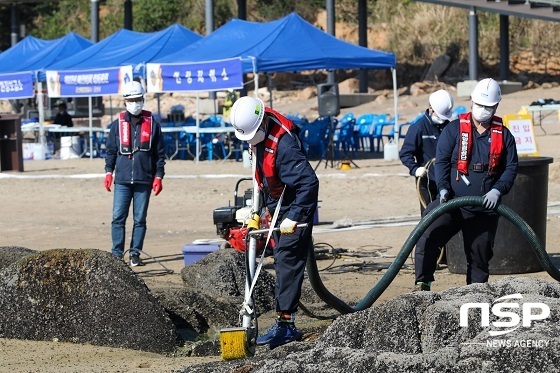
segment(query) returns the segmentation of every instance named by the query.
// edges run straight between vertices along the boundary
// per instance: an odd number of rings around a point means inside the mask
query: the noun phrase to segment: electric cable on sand
[[[425,231],[440,215],[461,207],[470,206],[483,206],[483,197],[473,196],[459,197],[438,206],[422,219],[411,233],[400,251],[381,279],[377,283],[356,306],[352,307],[332,294],[323,284],[320,277],[314,252],[310,250],[307,263],[307,271],[312,288],[323,301],[342,314],[357,312],[370,307],[381,295],[395,278],[421,236]],[[509,220],[528,240],[534,250],[543,268],[551,277],[560,282],[560,272],[550,260],[543,244],[530,226],[517,214],[507,206],[501,204],[496,208],[497,213]]]

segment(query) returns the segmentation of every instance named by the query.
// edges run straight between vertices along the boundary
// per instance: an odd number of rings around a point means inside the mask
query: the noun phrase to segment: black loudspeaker
[[[328,116],[335,116],[339,115],[340,111],[339,98],[338,88],[338,84],[327,83],[317,85],[318,99],[318,112],[321,117]]]

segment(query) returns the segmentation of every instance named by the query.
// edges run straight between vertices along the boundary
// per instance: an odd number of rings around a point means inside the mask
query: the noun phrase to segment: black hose
[[[438,206],[421,220],[411,233],[393,262],[379,281],[366,295],[359,303],[352,307],[329,292],[322,282],[318,270],[313,250],[310,250],[310,255],[308,256],[307,269],[311,286],[320,298],[326,303],[342,314],[351,313],[369,308],[381,295],[395,278],[421,236],[425,231],[440,215],[461,207],[470,206],[483,206],[483,197],[471,196],[456,198]],[[555,280],[560,281],[560,272],[550,260],[543,244],[529,225],[516,213],[507,206],[500,204],[495,211],[506,218],[519,229],[529,242],[534,250],[543,268]]]

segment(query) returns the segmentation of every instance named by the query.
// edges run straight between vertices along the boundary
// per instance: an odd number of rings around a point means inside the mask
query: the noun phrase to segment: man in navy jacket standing
[[[452,96],[446,90],[438,90],[430,95],[429,100],[430,105],[425,112],[423,117],[409,127],[399,155],[402,163],[409,169],[410,175],[420,178],[419,192],[422,199],[427,204],[436,199],[438,193],[435,176],[435,167],[425,167],[436,157],[436,145],[442,130],[449,122],[452,116],[452,111],[454,104]],[[424,205],[421,203],[421,212],[424,212]]]
[[[114,174],[114,185],[113,216],[111,230],[113,244],[112,253],[119,258],[123,258],[125,242],[125,226],[131,203],[133,204],[133,216],[134,222],[130,247],[130,266],[144,265],[140,257],[146,232],[146,220],[151,191],[157,196],[162,191],[162,180],[164,176],[165,157],[163,140],[160,124],[155,120],[150,111],[142,110],[144,103],[144,90],[140,82],[132,81],[124,87],[123,96],[125,100],[126,110],[119,114],[119,118],[112,123],[107,143],[107,153],[105,167],[106,174],[105,183],[106,190],[110,192]]]
[[[471,95],[471,112],[460,115],[458,119],[448,124],[442,132],[437,145],[436,158],[436,174],[439,198],[427,206],[426,215],[438,205],[446,202],[455,197],[470,196],[484,196],[484,206],[467,206],[440,215],[429,227],[417,242],[415,256],[416,290],[430,290],[436,267],[438,248],[444,245],[458,232],[462,231],[467,264],[466,284],[487,282],[489,277],[489,262],[493,255],[493,248],[499,216],[495,211],[501,197],[509,192],[513,186],[518,171],[518,158],[515,139],[511,133],[502,123],[502,119],[495,114],[501,98],[501,91],[497,82],[492,79],[482,79],[476,86]]]
[[[230,119],[238,139],[249,143],[251,150],[256,149],[255,179],[265,198],[265,206],[273,217],[278,208],[280,234],[275,234],[274,263],[276,275],[275,297],[278,320],[267,333],[257,338],[256,345],[268,345],[272,348],[301,339],[302,334],[295,326],[295,317],[298,307],[308,252],[312,246],[312,223],[318,200],[319,181],[307,158],[297,133],[298,129],[292,122],[278,112],[264,106],[261,99],[245,96],[236,101],[231,110]],[[259,226],[258,215],[248,222],[248,228]],[[298,227],[299,223],[307,223],[307,227]]]

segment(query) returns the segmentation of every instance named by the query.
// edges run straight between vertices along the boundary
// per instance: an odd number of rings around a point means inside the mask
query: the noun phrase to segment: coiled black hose
[[[411,233],[393,262],[379,281],[356,306],[352,307],[332,294],[324,285],[321,280],[313,250],[310,250],[307,263],[308,276],[313,289],[322,300],[341,314],[352,313],[368,308],[377,300],[395,278],[421,236],[425,231],[440,215],[464,206],[483,206],[483,197],[471,196],[456,198],[438,206],[420,221]],[[496,210],[500,215],[506,218],[519,229],[521,233],[525,236],[534,250],[543,268],[555,280],[560,281],[560,272],[550,260],[543,244],[529,225],[516,213],[507,206],[500,204]]]

